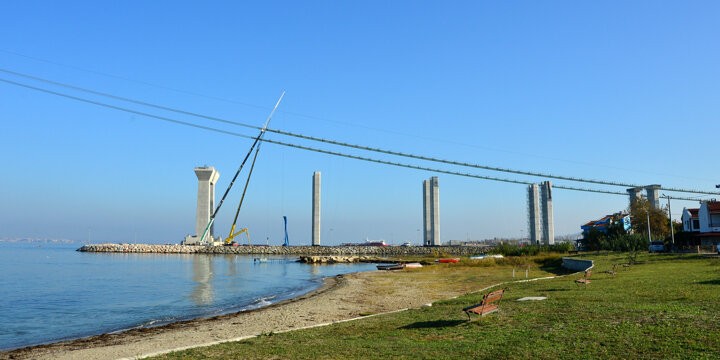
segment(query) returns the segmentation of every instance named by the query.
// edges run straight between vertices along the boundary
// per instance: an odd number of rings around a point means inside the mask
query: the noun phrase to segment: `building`
[[[700,232],[699,208],[683,208],[682,220],[683,226],[683,231],[688,232]]]
[[[610,215],[606,215],[599,219],[590,221],[585,224],[581,226],[583,232],[583,236],[586,237],[593,229],[602,233],[608,234],[608,228],[612,225],[618,224],[622,224],[623,230],[630,233],[631,227],[631,222],[630,215],[624,212],[620,212]]]
[[[707,201],[701,201],[699,208],[688,209],[688,208],[683,209],[682,222],[684,231],[694,233],[694,237],[698,245],[708,246],[715,245],[720,243],[720,202],[712,199]]]

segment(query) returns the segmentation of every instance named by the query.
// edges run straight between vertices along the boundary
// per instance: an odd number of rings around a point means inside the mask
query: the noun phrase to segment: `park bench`
[[[584,276],[581,278],[575,280],[576,285],[579,286],[581,285],[579,284],[585,285],[589,284],[591,282],[590,278],[592,274],[592,270],[591,269],[587,269],[589,270],[586,270]]]
[[[462,310],[468,315],[468,319],[471,320],[471,314],[476,314],[481,316],[481,317],[498,310],[498,305],[503,296],[505,289],[501,289],[489,293],[483,296],[481,303],[469,306]]]

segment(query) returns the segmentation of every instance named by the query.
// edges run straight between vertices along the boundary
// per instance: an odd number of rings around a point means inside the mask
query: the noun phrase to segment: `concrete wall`
[[[567,257],[563,257],[562,262],[562,267],[574,271],[586,271],[594,266],[594,262],[591,260],[579,259]]]

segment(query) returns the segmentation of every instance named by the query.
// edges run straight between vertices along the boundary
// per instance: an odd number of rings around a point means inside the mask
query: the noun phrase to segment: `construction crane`
[[[225,240],[225,244],[223,245],[230,246],[237,244],[234,240],[235,236],[240,234],[245,233],[248,239],[248,245],[251,245],[248,230],[247,228],[243,228],[236,232],[235,231],[240,211],[245,197],[254,168],[261,145],[260,142],[255,149],[255,153],[251,164],[241,198],[237,208],[233,222],[228,236]]]
[[[208,245],[209,243],[205,240],[209,231],[213,224],[216,216],[234,183],[252,152],[259,143],[262,137],[265,133],[271,119],[283,98],[285,94],[284,90],[267,119],[262,129],[255,139],[249,150],[235,174],[212,215],[211,216],[202,235],[199,240],[200,244]],[[255,158],[257,155],[257,150],[256,152]],[[247,181],[246,183],[246,189],[247,187]]]
[[[235,223],[231,229],[230,234],[225,240],[224,246],[234,246],[238,243],[233,240],[235,237],[244,233],[246,236],[248,243],[248,245],[251,245],[251,241],[249,233],[248,228],[241,228],[239,231],[235,232]]]

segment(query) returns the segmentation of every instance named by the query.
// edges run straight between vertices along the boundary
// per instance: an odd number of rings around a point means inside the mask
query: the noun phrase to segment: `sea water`
[[[76,252],[77,244],[0,243],[0,350],[4,350],[142,327],[155,326],[183,320],[213,316],[257,308],[304,294],[319,287],[324,277],[374,269],[372,264],[307,265],[296,262],[297,257],[269,257],[256,261],[257,256],[186,254],[133,254]]]

